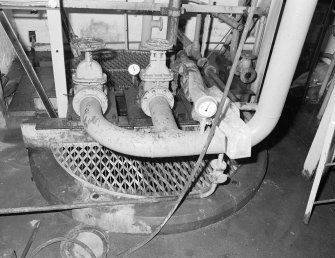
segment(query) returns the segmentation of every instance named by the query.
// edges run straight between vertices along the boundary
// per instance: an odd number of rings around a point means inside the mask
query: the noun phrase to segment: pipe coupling
[[[103,90],[95,87],[83,87],[77,91],[74,96],[72,106],[73,104],[73,108],[76,113],[76,114],[80,116],[80,105],[83,100],[87,98],[93,98],[97,100],[100,104],[102,109],[103,114],[107,111],[108,105],[108,99],[106,95]]]
[[[151,115],[149,105],[151,101],[152,100],[157,97],[164,97],[167,101],[172,109],[174,105],[174,98],[172,94],[167,88],[161,87],[154,87],[156,88],[152,88],[145,92],[141,98],[141,107],[143,111],[146,115],[151,117]]]

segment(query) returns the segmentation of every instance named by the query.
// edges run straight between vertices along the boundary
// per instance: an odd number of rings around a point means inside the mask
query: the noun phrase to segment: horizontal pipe
[[[90,97],[88,97],[81,101],[80,108],[80,116],[85,130],[93,139],[110,149],[128,155],[144,157],[162,157],[189,156],[198,155],[201,151],[204,145],[208,135],[208,130],[204,132],[192,131],[172,130],[161,132],[155,132],[149,133],[140,131],[128,130],[114,125],[106,120],[102,114],[101,106],[97,100]],[[208,154],[225,153],[225,137],[220,133],[216,133],[208,149]]]
[[[275,127],[281,115],[285,102],[292,80],[300,55],[307,33],[316,5],[318,0],[312,0],[308,1],[302,0],[288,0],[286,3],[271,57],[257,109],[257,111],[254,116],[249,122],[248,125],[251,131],[252,146],[263,140]]]
[[[94,1],[90,0],[63,0],[63,8],[80,9],[86,9],[101,10],[103,11],[108,10],[131,11],[139,11],[160,12],[167,13],[167,12],[168,4],[166,3],[157,3],[153,4],[137,2],[125,2],[105,0]],[[242,14],[248,10],[248,7],[239,6],[213,5],[205,5],[183,4],[182,9],[189,13],[231,13]],[[59,8],[59,6],[53,7],[49,5],[50,1],[49,0],[35,1],[20,1],[11,0],[7,1],[0,1],[0,9],[18,9],[41,10]],[[266,15],[266,10],[262,8],[256,8],[256,14],[261,15]]]

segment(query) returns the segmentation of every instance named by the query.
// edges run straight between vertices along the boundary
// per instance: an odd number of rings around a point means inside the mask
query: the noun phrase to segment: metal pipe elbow
[[[130,130],[119,127],[109,122],[103,117],[101,107],[99,101],[94,98],[88,97],[80,102],[80,116],[85,130],[92,138],[101,144],[115,151],[128,155],[153,158],[158,157],[188,156],[197,155],[200,153],[204,145],[208,135],[208,131],[203,132],[193,131],[185,131],[172,129],[167,131],[159,132],[147,132]],[[208,154],[222,153],[226,153],[225,137],[222,133],[216,133],[208,149]]]

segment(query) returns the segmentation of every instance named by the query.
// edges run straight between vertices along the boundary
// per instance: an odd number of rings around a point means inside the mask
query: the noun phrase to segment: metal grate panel
[[[51,149],[56,160],[69,174],[84,183],[99,190],[106,191],[115,195],[119,195],[135,197],[161,197],[176,196],[180,194],[195,163],[194,159],[186,157],[181,160],[180,158],[156,159],[144,159],[136,157],[131,157],[116,153],[109,149],[96,143],[59,143],[51,144]],[[202,175],[192,189],[191,195],[196,195],[205,194],[211,191],[212,187],[212,183],[209,175],[212,169],[203,162],[202,167],[203,171]]]

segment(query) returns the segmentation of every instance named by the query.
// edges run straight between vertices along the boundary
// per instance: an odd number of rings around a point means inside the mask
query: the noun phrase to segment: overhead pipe
[[[287,0],[273,49],[272,54],[264,82],[262,91],[255,115],[248,124],[250,128],[251,132],[252,145],[259,143],[274,129],[281,115],[298,61],[313,15],[318,0]]]

